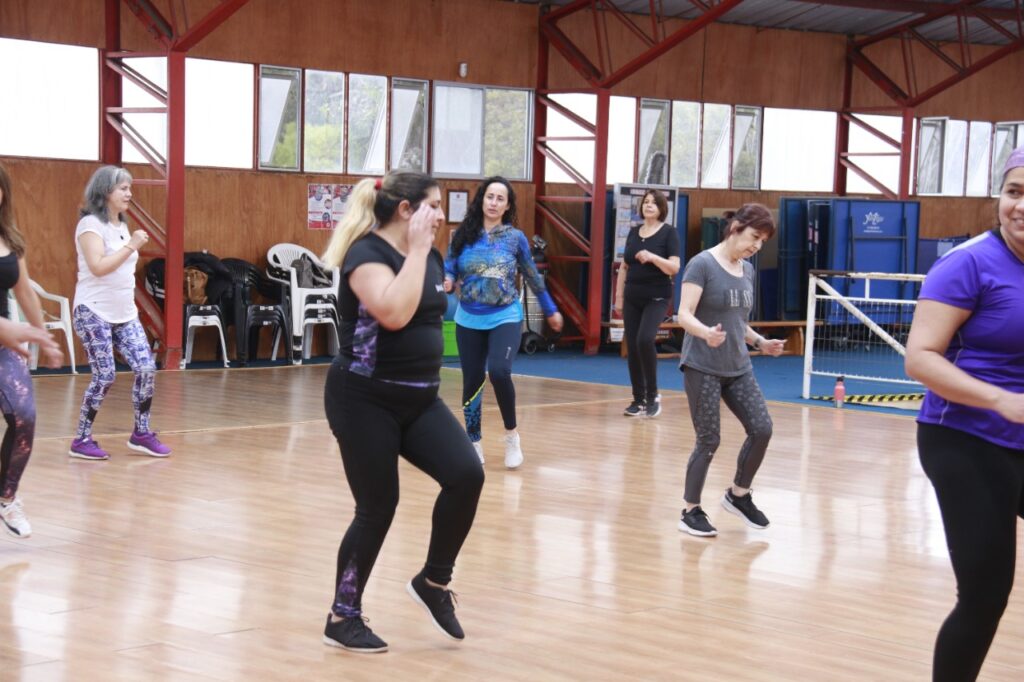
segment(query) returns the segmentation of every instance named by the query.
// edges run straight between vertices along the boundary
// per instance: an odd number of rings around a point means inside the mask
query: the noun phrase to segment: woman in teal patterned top
[[[478,189],[464,219],[454,234],[446,263],[446,290],[451,291],[458,284],[459,304],[455,317],[457,340],[463,376],[463,407],[467,432],[483,464],[481,423],[482,393],[486,377],[490,377],[505,427],[505,466],[511,469],[519,467],[523,460],[515,413],[515,389],[511,377],[512,363],[520,344],[523,313],[516,281],[517,274],[521,274],[538,299],[549,326],[556,332],[561,330],[563,321],[533,261],[525,234],[514,226],[517,217],[515,194],[508,180],[498,176],[485,179]]]

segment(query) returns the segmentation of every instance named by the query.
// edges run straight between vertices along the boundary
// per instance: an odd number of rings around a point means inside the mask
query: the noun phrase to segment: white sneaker
[[[24,513],[22,503],[19,498],[15,498],[13,501],[7,504],[0,502],[0,516],[8,533],[16,537],[23,538],[28,538],[31,534],[31,526]]]
[[[484,454],[481,440],[473,443],[472,444],[480,461],[482,466],[485,462]]]
[[[523,463],[524,457],[520,445],[520,438],[518,432],[505,435],[505,466],[510,469],[516,469]]]

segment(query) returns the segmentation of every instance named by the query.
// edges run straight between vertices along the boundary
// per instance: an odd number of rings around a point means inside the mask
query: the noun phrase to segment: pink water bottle
[[[834,406],[837,408],[843,408],[845,401],[846,391],[843,376],[839,376],[836,380],[834,388]]]

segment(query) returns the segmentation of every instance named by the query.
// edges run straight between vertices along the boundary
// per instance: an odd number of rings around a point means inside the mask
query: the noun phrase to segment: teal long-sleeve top
[[[475,243],[465,245],[458,258],[454,258],[450,250],[445,266],[447,276],[459,284],[459,309],[456,314],[456,323],[475,328],[490,328],[504,322],[520,321],[522,316],[515,276],[521,272],[526,283],[537,297],[545,317],[553,315],[557,309],[534,262],[524,233],[511,225],[501,225],[483,233]]]

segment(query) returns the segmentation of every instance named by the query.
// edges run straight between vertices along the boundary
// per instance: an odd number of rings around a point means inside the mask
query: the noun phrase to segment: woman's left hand
[[[759,348],[764,353],[776,357],[780,356],[784,350],[785,340],[779,339],[768,339],[761,342]]]
[[[650,251],[646,250],[639,250],[635,256],[635,258],[640,264],[645,264],[651,261],[655,257]]]
[[[556,311],[556,312],[546,318],[548,325],[552,330],[557,333],[562,331],[564,323],[563,317],[561,313]]]

